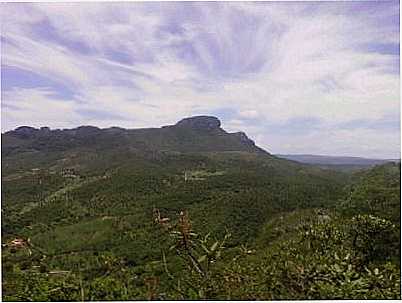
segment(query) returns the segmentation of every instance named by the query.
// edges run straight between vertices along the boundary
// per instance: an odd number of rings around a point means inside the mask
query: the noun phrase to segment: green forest
[[[115,129],[79,129],[73,132],[27,129],[12,131],[2,135],[2,300],[8,301],[173,300],[291,300],[324,299],[400,299],[400,163],[392,162],[366,169],[349,171],[325,169],[278,158],[259,148],[242,135],[227,133],[215,125],[212,129],[181,124],[157,129],[131,130]]]

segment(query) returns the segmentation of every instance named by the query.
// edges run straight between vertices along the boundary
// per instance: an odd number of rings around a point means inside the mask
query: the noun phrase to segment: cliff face
[[[190,128],[196,130],[200,130],[209,131],[216,130],[220,129],[221,123],[219,119],[215,117],[211,116],[193,116],[195,117],[191,117],[183,119],[176,123],[175,127],[181,127]]]
[[[249,138],[248,137],[244,132],[238,132],[236,133],[230,134],[236,138],[242,143],[249,146],[254,146],[255,144],[255,142]]]

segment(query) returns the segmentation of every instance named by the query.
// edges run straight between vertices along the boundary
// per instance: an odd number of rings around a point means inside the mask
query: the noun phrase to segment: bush
[[[392,253],[396,251],[395,243],[398,243],[398,238],[396,226],[388,220],[370,215],[358,215],[352,218],[350,226],[350,231],[352,239],[352,248],[358,253],[368,262],[376,260],[383,260],[389,258]]]

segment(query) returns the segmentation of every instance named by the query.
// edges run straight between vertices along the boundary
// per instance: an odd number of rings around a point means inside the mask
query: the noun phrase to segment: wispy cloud
[[[146,127],[170,124],[183,117],[196,114],[212,114],[221,116],[225,128],[231,131],[244,130],[261,146],[278,153],[309,153],[358,155],[382,157],[398,157],[400,146],[399,113],[399,1],[361,2],[295,2],[241,3],[194,2],[102,3],[38,4],[16,3],[2,4],[2,130],[8,130],[20,125],[47,125],[61,128],[89,124],[100,126]]]

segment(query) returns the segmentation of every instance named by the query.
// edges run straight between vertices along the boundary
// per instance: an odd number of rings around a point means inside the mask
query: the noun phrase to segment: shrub
[[[394,244],[398,242],[397,239],[396,226],[388,220],[371,215],[358,215],[352,218],[350,226],[350,231],[352,239],[352,248],[358,253],[367,261],[382,260],[387,259],[395,249]]]

